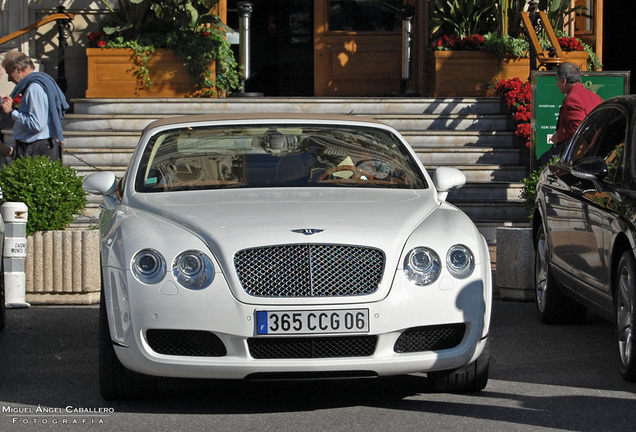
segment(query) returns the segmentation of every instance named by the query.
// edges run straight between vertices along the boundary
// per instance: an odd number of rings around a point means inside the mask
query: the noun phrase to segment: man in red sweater
[[[562,94],[566,95],[561,106],[555,132],[550,139],[554,144],[553,148],[540,157],[540,165],[545,165],[554,156],[559,157],[567,145],[580,124],[590,111],[603,101],[601,97],[584,87],[581,83],[581,73],[579,67],[571,63],[563,63],[557,67],[556,76],[556,84]]]

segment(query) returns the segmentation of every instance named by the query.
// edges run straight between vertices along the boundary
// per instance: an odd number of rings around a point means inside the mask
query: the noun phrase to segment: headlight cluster
[[[441,272],[441,260],[435,251],[426,247],[417,247],[408,252],[404,260],[404,270],[408,279],[416,285],[421,286],[431,284],[437,280]],[[462,279],[469,277],[472,273],[474,269],[474,257],[470,249],[462,245],[454,245],[448,251],[446,255],[446,261],[447,269],[454,278]]]
[[[178,255],[174,260],[172,264],[172,274],[179,284],[186,288],[196,290],[206,288],[213,282],[215,271],[211,259],[202,252],[194,250],[189,250]],[[146,249],[137,253],[133,259],[132,264],[132,270],[133,274],[140,282],[148,284],[155,284],[161,282],[164,278],[167,272],[166,262],[162,255],[158,252],[152,249]]]

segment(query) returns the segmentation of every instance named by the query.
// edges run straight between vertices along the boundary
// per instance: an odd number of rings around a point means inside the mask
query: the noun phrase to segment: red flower
[[[483,35],[474,35],[463,37],[456,35],[443,35],[436,40],[432,46],[438,50],[477,50],[482,49],[485,42]]]
[[[19,106],[22,98],[22,94],[18,94],[13,100],[13,109],[15,110],[19,109]]]
[[[511,112],[516,125],[516,129],[515,134],[525,142],[528,149],[531,145],[530,138],[531,140],[531,86],[530,82],[523,82],[518,78],[514,78],[509,80],[501,80],[495,86],[495,92],[502,97],[507,107]]]
[[[574,37],[570,38],[566,37],[557,38],[560,46],[563,50],[570,51],[583,51],[584,47],[581,41]]]
[[[90,41],[90,46],[95,47],[105,47],[107,42],[106,43],[105,37],[106,39],[106,34],[101,32],[90,32],[88,35],[89,43]]]

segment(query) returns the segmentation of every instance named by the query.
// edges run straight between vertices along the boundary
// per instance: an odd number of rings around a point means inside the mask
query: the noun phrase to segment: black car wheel
[[[636,345],[635,336],[636,326],[635,321],[636,277],[636,263],[631,251],[626,251],[622,256],[617,269],[616,305],[617,321],[617,336],[620,359],[619,365],[621,374],[625,380],[632,381],[636,381]]]
[[[453,393],[474,392],[482,390],[486,387],[489,377],[489,363],[490,359],[489,350],[489,340],[487,340],[484,349],[478,358],[473,362],[460,369],[451,371],[441,371],[431,372],[427,374],[428,381],[433,391],[440,392],[449,392]]]
[[[585,318],[586,312],[586,308],[563,294],[553,276],[550,268],[548,244],[543,226],[541,226],[538,231],[535,242],[535,270],[534,275],[535,297],[538,316],[542,323],[547,324],[581,323]]]
[[[142,399],[154,396],[158,390],[158,382],[155,378],[150,377],[130,371],[123,366],[119,360],[115,352],[111,338],[109,328],[103,287],[101,293],[99,315],[99,372],[100,394],[104,399],[109,401],[123,399]]]

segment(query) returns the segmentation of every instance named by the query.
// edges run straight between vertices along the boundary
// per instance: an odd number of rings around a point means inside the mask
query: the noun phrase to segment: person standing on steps
[[[43,155],[47,156],[53,161],[61,159],[61,144],[63,140],[62,122],[64,113],[70,108],[63,93],[51,76],[45,73],[35,71],[35,67],[31,59],[21,52],[12,52],[6,55],[2,65],[8,76],[9,81],[17,84],[10,96],[2,98],[2,111],[7,114],[14,120],[13,135],[16,143],[15,152],[16,158]],[[20,104],[14,104],[18,99]]]

